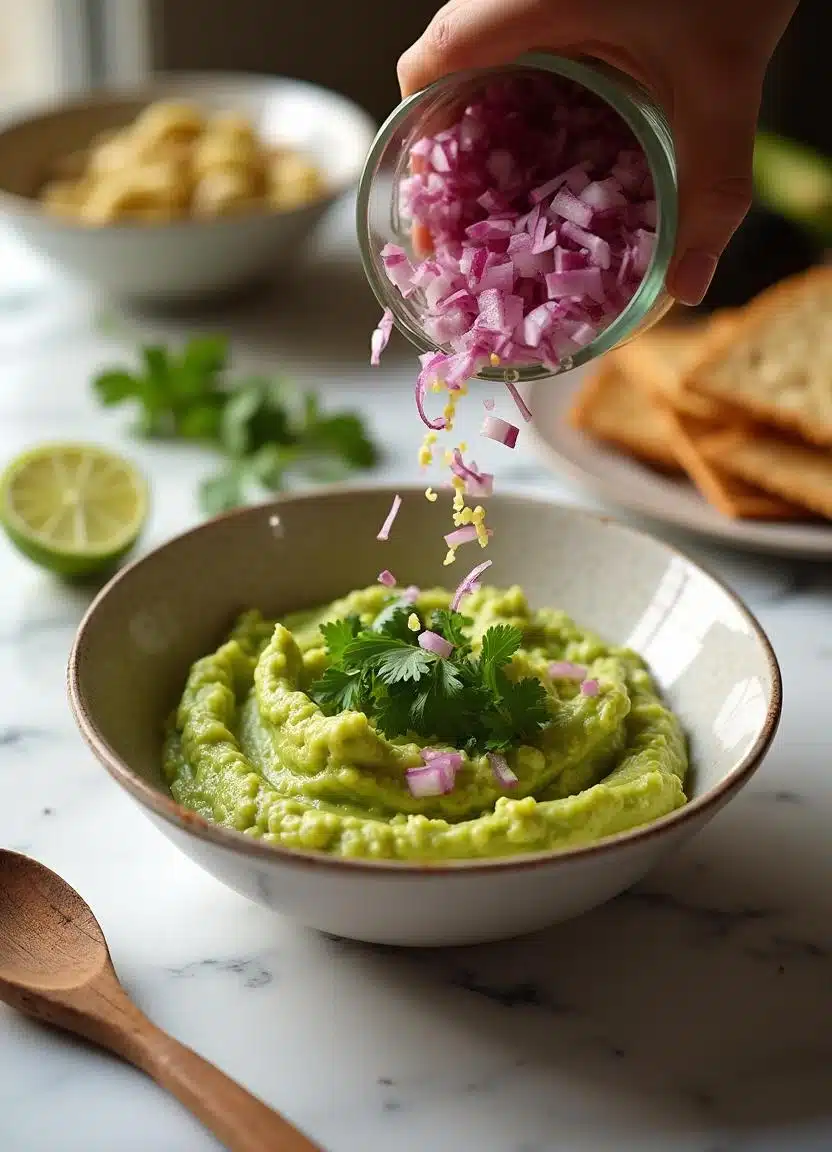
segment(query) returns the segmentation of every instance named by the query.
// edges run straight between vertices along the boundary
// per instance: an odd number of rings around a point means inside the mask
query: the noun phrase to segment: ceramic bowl
[[[781,708],[781,680],[775,656],[760,626],[736,596],[684,556],[658,540],[608,519],[527,496],[502,494],[489,501],[491,584],[523,586],[532,604],[558,606],[611,642],[631,645],[645,657],[689,735],[694,763],[687,806],[643,828],[598,843],[562,852],[432,866],[342,859],[275,848],[212,824],[175,804],[159,777],[163,724],[179,697],[191,662],[216,647],[239,611],[255,606],[270,614],[322,603],[375,580],[380,569],[389,568],[408,584],[447,584],[440,535],[446,530],[447,507],[426,502],[420,489],[402,490],[404,504],[388,543],[374,539],[394,494],[392,489],[323,490],[226,515],[179,536],[120,572],[95,599],[80,627],[69,662],[69,694],[76,721],[91,750],[115,780],[182,851],[231,888],[307,926],[345,937],[396,945],[458,945],[516,936],[582,913],[625,890],[714,816],[746,783],[770,747]],[[280,517],[280,532],[269,522]]]
[[[159,75],[144,87],[114,91],[98,91],[6,124],[0,132],[0,207],[12,228],[33,248],[68,275],[114,295],[162,303],[193,300],[238,289],[287,265],[333,200],[356,183],[376,128],[371,118],[348,99],[324,88],[292,79],[206,73]],[[216,220],[149,224],[141,223],[92,226],[58,218],[43,210],[35,197],[59,159],[88,146],[96,134],[129,124],[149,102],[166,98],[190,100],[209,110],[246,113],[265,142],[295,145],[316,161],[326,178],[329,193],[305,207],[283,212],[267,211]]]

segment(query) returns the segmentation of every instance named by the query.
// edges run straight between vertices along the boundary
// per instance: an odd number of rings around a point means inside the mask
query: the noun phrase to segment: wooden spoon
[[[102,930],[89,907],[65,881],[36,861],[13,851],[0,850],[0,999],[31,1016],[80,1035],[135,1065],[176,1097],[233,1152],[322,1152],[291,1124],[212,1065],[152,1024],[132,1003],[118,981]]]

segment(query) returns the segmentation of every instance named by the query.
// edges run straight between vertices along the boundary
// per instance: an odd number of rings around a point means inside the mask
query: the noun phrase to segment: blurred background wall
[[[313,0],[292,4],[275,0],[149,0],[153,57],[162,68],[225,68],[284,73],[327,84],[347,93],[380,120],[393,106],[397,97],[395,62],[399,54],[417,37],[439,5],[435,0],[405,0],[404,4],[381,0]],[[829,36],[832,32],[832,0],[803,0],[769,72],[762,118],[767,126],[832,153],[832,118],[829,114]]]

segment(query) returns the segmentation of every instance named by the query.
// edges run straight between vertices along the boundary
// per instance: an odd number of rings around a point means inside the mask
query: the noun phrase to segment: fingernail
[[[706,252],[698,250],[689,250],[683,256],[670,282],[669,286],[673,295],[683,304],[696,305],[700,303],[706,293],[717,266],[717,259]]]

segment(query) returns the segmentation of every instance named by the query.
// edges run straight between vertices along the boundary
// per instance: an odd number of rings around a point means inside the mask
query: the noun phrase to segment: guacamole
[[[501,750],[511,783],[495,771],[495,757],[486,748],[410,733],[390,737],[372,714],[348,708],[330,714],[312,698],[332,659],[320,625],[349,618],[369,629],[401,594],[379,585],[352,592],[331,604],[268,622],[255,610],[242,615],[225,644],[193,665],[180,703],[166,734],[163,770],[175,800],[209,819],[274,845],[344,857],[425,861],[500,857],[585,844],[648,823],[686,803],[683,787],[688,766],[686,742],[678,719],[662,701],[641,658],[632,651],[608,646],[554,608],[531,609],[521,588],[477,587],[461,606],[472,654],[479,653],[486,630],[502,623],[520,631],[523,640],[504,667],[508,682],[533,677],[543,686],[543,719],[528,737]],[[408,784],[414,770],[445,751],[459,752],[453,787],[437,795],[421,795]],[[452,593],[441,589],[414,591],[408,609],[409,626],[427,628],[433,613],[449,607]],[[585,668],[586,683],[562,674],[568,662]]]

